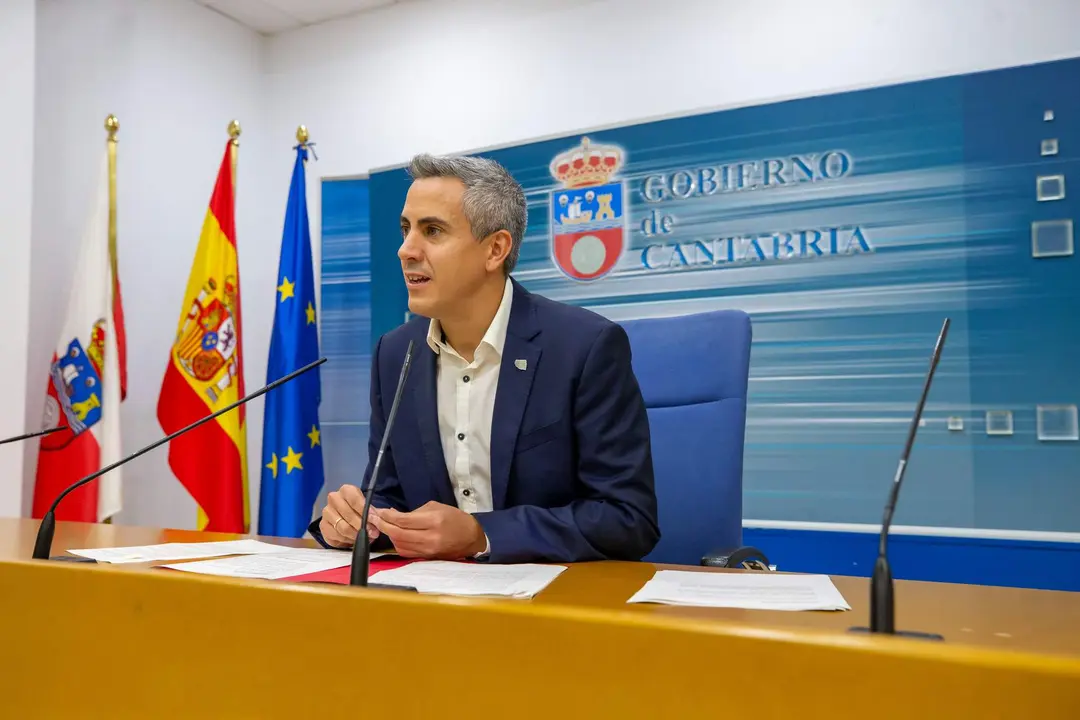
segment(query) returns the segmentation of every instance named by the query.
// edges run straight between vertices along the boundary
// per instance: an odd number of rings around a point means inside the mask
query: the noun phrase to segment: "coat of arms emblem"
[[[581,145],[556,156],[550,165],[550,174],[564,186],[551,194],[551,249],[553,261],[564,274],[576,280],[595,280],[609,273],[622,255],[626,236],[626,210],[623,181],[611,179],[623,164],[623,152],[615,146],[591,144],[588,138],[583,138]]]
[[[209,278],[194,301],[180,328],[174,350],[178,365],[191,379],[206,386],[205,391],[211,402],[215,402],[230,385],[238,372],[236,352],[237,334],[235,319],[237,292],[235,277],[230,275],[225,279],[222,297],[218,297],[218,283],[213,277]]]

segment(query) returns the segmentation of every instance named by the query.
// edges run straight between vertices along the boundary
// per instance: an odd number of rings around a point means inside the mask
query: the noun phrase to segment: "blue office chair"
[[[661,540],[645,560],[658,563],[722,565],[767,567],[769,561],[755,548],[742,548],[742,476],[749,366],[752,332],[750,316],[739,310],[723,310],[683,316],[639,319],[620,322],[629,336],[633,357],[633,368],[643,393],[650,424]]]

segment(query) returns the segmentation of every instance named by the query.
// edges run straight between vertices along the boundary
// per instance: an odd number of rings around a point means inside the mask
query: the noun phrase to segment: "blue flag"
[[[267,393],[265,402],[261,468],[261,485],[258,530],[260,534],[287,537],[301,537],[312,519],[315,502],[324,482],[323,461],[318,412],[321,396],[319,367]],[[274,318],[267,372],[268,384],[319,358],[313,265],[306,198],[305,165],[307,147],[297,146],[297,155],[291,182],[282,240]]]

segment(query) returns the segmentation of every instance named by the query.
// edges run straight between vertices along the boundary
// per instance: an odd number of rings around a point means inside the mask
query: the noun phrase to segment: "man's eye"
[[[400,229],[402,237],[404,237],[408,235],[409,229],[408,227],[403,225]]]
[[[441,229],[437,227],[433,226],[429,226],[425,229],[425,233],[429,236],[433,236],[440,233]]]

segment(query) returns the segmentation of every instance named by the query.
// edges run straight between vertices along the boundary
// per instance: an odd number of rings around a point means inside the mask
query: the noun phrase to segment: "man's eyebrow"
[[[431,225],[440,225],[446,227],[450,227],[450,222],[447,220],[437,216],[425,216],[416,221],[416,225],[420,226]],[[411,226],[412,224],[406,215],[400,215],[400,225],[405,226]]]

